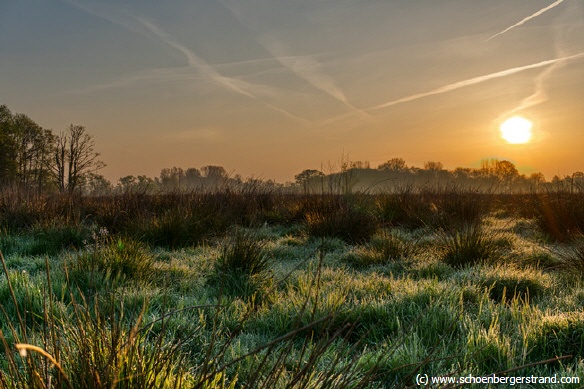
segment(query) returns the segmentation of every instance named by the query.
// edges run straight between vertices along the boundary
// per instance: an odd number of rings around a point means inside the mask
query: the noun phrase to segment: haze
[[[425,161],[440,161],[449,169],[459,166],[477,167],[482,159],[495,158],[512,161],[523,173],[540,171],[548,178],[584,169],[584,3],[579,0],[492,0],[488,1],[452,0],[322,0],[172,1],[3,0],[0,4],[0,102],[15,112],[25,113],[42,126],[58,132],[72,123],[83,125],[94,135],[102,159],[108,166],[101,173],[114,182],[125,174],[156,176],[163,167],[219,165],[242,175],[289,182],[300,170],[333,164],[343,155],[377,165],[393,157],[402,157],[411,165],[422,166]],[[531,142],[514,146],[500,138],[498,127],[503,120],[517,113],[535,123]]]

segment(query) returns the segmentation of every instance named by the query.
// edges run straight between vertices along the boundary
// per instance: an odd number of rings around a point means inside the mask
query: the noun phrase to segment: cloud
[[[138,21],[164,43],[182,53],[186,58],[189,65],[194,68],[204,77],[233,92],[259,101],[269,108],[306,125],[312,125],[310,121],[261,99],[257,94],[272,94],[274,89],[267,86],[255,84],[236,78],[223,76],[212,66],[200,57],[193,51],[175,40],[168,34],[152,23],[142,18],[135,17]]]
[[[257,40],[273,57],[277,61],[296,75],[306,81],[311,85],[347,105],[349,104],[345,95],[333,78],[327,75],[322,72],[322,64],[317,61],[313,56],[293,56],[289,55],[285,47],[273,38],[265,36]]]
[[[124,10],[101,4],[90,3],[85,1],[71,0],[61,0],[96,17],[102,18],[135,33],[142,35],[152,40],[157,40],[181,53],[186,59],[189,67],[197,72],[201,77],[237,94],[260,101],[267,107],[305,125],[311,125],[311,122],[282,108],[276,106],[262,99],[259,95],[274,95],[274,88],[264,85],[253,84],[237,78],[224,76],[191,49],[179,42],[162,29],[151,22],[141,17],[135,16]]]
[[[547,101],[547,94],[545,88],[545,82],[550,75],[557,69],[565,64],[565,61],[561,61],[553,64],[548,68],[538,75],[535,80],[535,89],[533,93],[529,96],[521,101],[520,104],[509,113],[507,115],[538,105]]]
[[[108,82],[94,84],[66,91],[60,94],[75,95],[84,95],[107,90],[119,88],[125,88],[137,85],[144,85],[145,82],[153,83],[154,82],[163,82],[161,83],[175,82],[181,85],[186,81],[195,79],[200,77],[192,73],[192,68],[188,67],[184,67],[178,68],[174,67],[172,68],[156,68],[144,70],[124,75],[118,78]]]
[[[225,88],[242,95],[253,98],[257,98],[251,91],[256,85],[235,78],[223,76],[204,60],[198,56],[190,49],[174,40],[171,36],[152,23],[140,17],[133,17],[149,31],[155,35],[159,40],[180,52],[185,56],[189,65],[197,70],[203,76]]]
[[[522,25],[532,19],[535,18],[552,9],[564,2],[564,0],[558,0],[546,7],[538,11],[523,19],[517,23],[490,37],[485,41],[490,41],[496,37],[501,35],[517,27]]]
[[[309,55],[295,55],[290,53],[290,49],[288,48],[270,34],[264,34],[255,40],[269,53],[270,53],[275,60],[298,77],[317,89],[336,100],[340,102],[347,107],[363,116],[370,117],[367,113],[351,104],[342,89],[337,83],[334,78],[324,72],[322,63],[317,60],[315,54]],[[225,1],[221,1],[224,7],[229,10],[237,21],[242,25],[250,30],[253,30],[246,21],[243,12],[241,2],[235,5]]]
[[[431,96],[445,93],[466,87],[492,80],[497,78],[504,77],[528,70],[539,68],[550,65],[558,64],[584,57],[584,52],[582,52],[577,54],[539,62],[533,64],[512,68],[497,72],[461,81],[443,86],[430,91],[412,95],[388,102],[366,109],[366,111],[375,111],[390,107],[395,105],[412,101]]]
[[[560,61],[553,64],[540,73],[534,80],[534,90],[532,94],[522,100],[519,105],[502,116],[508,116],[520,111],[527,109],[545,102],[549,99],[546,90],[546,82],[556,70],[560,68],[566,64],[566,61]],[[563,42],[563,33],[566,27],[560,23],[554,27],[555,33],[555,40],[556,52],[558,56],[566,56],[568,49]],[[573,13],[569,6],[565,13],[564,18],[568,15]],[[575,2],[570,4],[575,7]]]

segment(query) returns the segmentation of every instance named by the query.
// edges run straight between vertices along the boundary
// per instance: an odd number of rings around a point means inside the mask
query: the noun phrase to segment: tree
[[[61,133],[54,139],[53,158],[50,165],[52,174],[56,181],[61,192],[67,192],[72,193],[81,186],[84,180],[91,173],[96,174],[97,171],[105,167],[104,163],[98,159],[100,154],[95,151],[95,143],[93,137],[86,132],[86,128],[83,126],[71,124],[66,131]]]
[[[163,188],[170,190],[180,189],[182,185],[184,185],[185,174],[182,168],[176,167],[170,168],[165,168],[161,170],[160,177],[160,182]]]
[[[514,164],[508,161],[504,160],[502,161],[496,161],[494,173],[495,175],[504,180],[510,180],[520,175],[517,169]]]
[[[154,189],[156,185],[153,179],[144,175],[136,177],[132,175],[128,175],[120,178],[117,185],[117,189],[123,193],[147,193]]]
[[[294,176],[296,182],[298,185],[302,185],[305,193],[308,193],[309,186],[309,182],[314,179],[324,177],[324,173],[318,170],[312,169],[307,169]]]
[[[201,170],[206,178],[209,179],[216,179],[214,180],[224,179],[228,176],[227,172],[224,167],[220,166],[209,165],[201,168]]]
[[[431,161],[427,161],[429,162],[425,162],[424,167],[425,170],[436,172],[443,170],[443,165],[441,162]]]
[[[17,114],[13,116],[14,128],[14,139],[16,147],[15,160],[17,168],[17,177],[21,186],[28,187],[37,187],[40,192],[49,178],[47,169],[54,140],[54,136],[50,130],[44,129],[26,115],[22,114]]]
[[[102,175],[93,173],[89,173],[84,180],[84,184],[85,190],[89,193],[93,195],[103,195],[110,194],[113,188],[111,182]]]
[[[406,161],[402,158],[392,158],[385,162],[386,163],[381,164],[378,166],[378,170],[387,170],[398,171],[402,171],[407,169]]]
[[[227,171],[221,166],[208,165],[201,168],[201,170],[206,180],[207,185],[211,188],[218,189],[219,184],[223,184],[227,181],[228,175]]]
[[[46,185],[48,180],[47,167],[51,152],[54,137],[51,131],[42,128],[25,114],[12,114],[5,104],[0,109],[0,179],[5,182],[16,183],[23,187],[36,187],[40,190]]]
[[[13,181],[16,176],[17,166],[15,162],[16,152],[16,146],[13,135],[14,127],[12,114],[6,105],[1,105],[0,108],[0,182],[7,183]]]
[[[543,174],[541,172],[537,172],[531,174],[528,179],[531,187],[532,192],[533,191],[537,191],[540,186],[545,182],[545,178]]]

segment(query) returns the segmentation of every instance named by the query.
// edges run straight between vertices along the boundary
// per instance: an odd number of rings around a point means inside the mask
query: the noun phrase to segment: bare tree
[[[95,174],[100,169],[106,165],[98,159],[100,154],[95,151],[95,143],[93,137],[87,133],[85,127],[71,124],[65,132],[56,137],[53,150],[53,159],[50,166],[51,170],[61,192],[67,191],[71,194],[82,185],[86,176],[91,173]]]

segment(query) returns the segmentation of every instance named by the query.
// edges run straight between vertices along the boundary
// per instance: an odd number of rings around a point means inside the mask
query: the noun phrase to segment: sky
[[[106,167],[100,172],[114,183],[124,175],[158,176],[162,168],[221,165],[231,174],[286,182],[305,169],[320,169],[326,173],[336,170],[341,160],[368,161],[373,168],[395,156],[405,159],[408,165],[422,167],[426,161],[441,161],[445,168],[479,167],[482,159],[495,158],[512,161],[522,173],[543,172],[547,180],[584,169],[584,0],[166,0],[0,0],[0,104],[6,104],[12,112],[25,113],[42,126],[58,133],[71,124],[84,125],[94,137]],[[509,144],[500,137],[499,126],[504,119],[518,114],[534,122],[532,140],[525,144]]]

